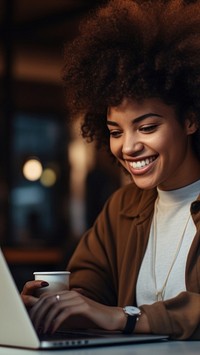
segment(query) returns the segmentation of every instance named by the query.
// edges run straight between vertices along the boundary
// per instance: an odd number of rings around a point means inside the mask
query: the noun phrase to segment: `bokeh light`
[[[38,160],[40,159],[32,158],[28,160],[27,160],[24,165],[23,168],[23,174],[26,179],[30,181],[35,181],[39,180],[42,174],[43,169],[42,166],[41,162]]]
[[[55,170],[54,170],[51,168],[45,168],[43,172],[40,179],[41,184],[46,187],[50,187],[54,185],[56,183],[57,177]]]

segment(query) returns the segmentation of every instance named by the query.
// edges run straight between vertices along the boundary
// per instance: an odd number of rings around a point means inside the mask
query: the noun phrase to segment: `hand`
[[[56,297],[57,293],[47,293],[42,295],[39,300],[35,303],[30,312],[31,319],[37,331],[53,333],[65,322],[74,316],[86,319],[85,328],[88,328],[87,324],[87,320],[99,328],[106,330],[120,330],[124,329],[127,319],[121,307],[111,307],[100,304],[86,297],[76,290],[72,290],[70,291],[65,291],[59,292],[59,301]],[[78,321],[79,329],[81,324]],[[27,286],[32,288],[32,284]]]
[[[24,303],[27,308],[31,308],[38,300],[38,298],[35,294],[36,290],[42,287],[46,287],[49,285],[46,281],[38,280],[37,281],[33,280],[34,281],[29,281],[25,284],[21,293],[21,296]]]

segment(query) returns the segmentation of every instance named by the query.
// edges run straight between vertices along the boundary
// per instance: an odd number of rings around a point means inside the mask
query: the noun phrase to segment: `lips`
[[[146,167],[151,164],[155,159],[156,161],[157,156],[153,156],[143,159],[132,162],[129,161],[128,164],[129,164],[131,168],[135,169],[140,170]]]

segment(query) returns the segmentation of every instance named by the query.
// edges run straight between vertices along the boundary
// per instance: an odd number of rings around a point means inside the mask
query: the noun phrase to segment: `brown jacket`
[[[139,189],[132,183],[116,191],[107,202],[92,228],[85,234],[70,261],[68,268],[72,272],[71,279],[71,288],[78,287],[83,288],[87,296],[103,304],[114,306],[136,305],[136,285],[138,274],[147,245],[152,218],[153,214],[154,204],[157,194],[156,189],[144,191]],[[186,285],[187,291],[181,293],[174,298],[164,301],[160,301],[150,305],[144,305],[141,307],[148,317],[152,333],[163,334],[169,334],[172,338],[179,339],[196,339],[200,340],[200,196],[199,199],[191,204],[191,213],[195,224],[197,228],[197,233],[194,239],[188,256],[186,268]]]

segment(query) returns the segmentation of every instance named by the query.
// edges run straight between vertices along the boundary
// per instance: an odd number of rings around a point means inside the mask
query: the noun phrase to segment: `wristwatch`
[[[127,317],[127,322],[125,327],[123,331],[124,334],[129,334],[133,333],[136,323],[139,318],[139,317],[141,314],[141,310],[139,308],[131,306],[125,306],[123,309],[123,310]]]

